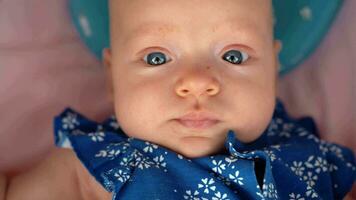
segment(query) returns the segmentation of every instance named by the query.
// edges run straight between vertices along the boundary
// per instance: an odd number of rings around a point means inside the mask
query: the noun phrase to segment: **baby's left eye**
[[[246,61],[249,57],[248,54],[237,50],[231,50],[227,52],[221,57],[224,59],[224,60],[229,62],[233,64],[241,64],[241,63]]]
[[[162,65],[170,61],[171,59],[170,57],[161,52],[152,52],[145,56],[143,60],[148,64],[152,66],[155,66]]]

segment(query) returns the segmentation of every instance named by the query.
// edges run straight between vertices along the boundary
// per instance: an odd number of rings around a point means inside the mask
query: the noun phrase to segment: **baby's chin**
[[[225,152],[224,141],[224,140],[215,140],[211,138],[201,137],[186,137],[180,139],[179,144],[176,148],[172,149],[176,152],[182,155],[187,158],[197,158],[201,157],[210,156],[223,153]]]

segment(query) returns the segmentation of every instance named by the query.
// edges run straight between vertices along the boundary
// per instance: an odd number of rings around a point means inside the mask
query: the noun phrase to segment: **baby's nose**
[[[183,76],[177,83],[175,89],[176,94],[181,97],[185,97],[189,95],[193,95],[197,97],[198,97],[202,95],[213,96],[219,93],[220,89],[220,84],[216,78],[209,74],[199,71],[201,72],[191,72]]]

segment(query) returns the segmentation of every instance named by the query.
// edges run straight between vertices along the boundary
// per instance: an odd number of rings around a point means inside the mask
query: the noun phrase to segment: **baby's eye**
[[[223,55],[222,59],[223,58],[226,62],[227,61],[233,64],[240,64],[245,61],[249,58],[248,54],[245,53],[237,50],[231,50],[227,52]]]
[[[169,61],[170,61],[170,58],[168,57],[164,54],[160,52],[153,52],[148,54],[144,57],[144,61],[148,64],[151,65],[156,66],[164,64]]]

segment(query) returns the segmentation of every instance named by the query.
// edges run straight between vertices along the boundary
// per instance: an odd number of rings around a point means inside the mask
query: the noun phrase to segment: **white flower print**
[[[298,127],[296,131],[298,134],[298,136],[302,137],[307,135],[310,133],[307,131],[302,127]]]
[[[156,165],[157,168],[164,167],[166,167],[166,162],[164,162],[164,158],[161,154],[160,156],[156,156],[156,157],[152,159],[155,161]]]
[[[98,132],[90,133],[88,135],[91,139],[92,141],[96,142],[100,142],[104,141],[105,133],[102,131],[96,131]]]
[[[239,177],[239,172],[240,171],[236,170],[234,176],[233,174],[229,174],[229,178],[233,180],[232,181],[239,184],[240,185],[244,185],[242,181],[243,181],[243,178],[241,177]]]
[[[198,198],[199,192],[195,190],[193,193],[191,190],[187,190],[186,193],[186,195],[184,195],[184,199],[193,200],[200,200],[199,196]]]
[[[122,150],[124,151],[128,149],[131,145],[128,143],[124,142],[123,144],[121,143],[117,144],[122,146]]]
[[[330,165],[329,163],[329,169],[328,167],[329,172],[332,172],[338,170],[338,167],[335,165],[331,163]]]
[[[314,170],[318,173],[322,172],[320,171],[326,172],[328,170],[327,166],[328,164],[326,160],[320,157],[318,157],[315,161],[314,166],[316,169]]]
[[[352,164],[349,162],[348,163],[347,161],[346,166],[351,168],[353,172],[354,171],[356,170],[356,166]]]
[[[311,162],[314,160],[314,156],[309,156],[307,161],[305,162],[305,166],[309,168],[314,168],[314,166]]]
[[[234,148],[232,143],[230,142],[228,142],[228,146],[230,151],[232,152],[233,156],[239,156],[237,155],[236,154],[236,149]]]
[[[91,139],[92,141],[96,142],[100,142],[104,141],[105,133],[103,130],[103,128],[100,124],[97,128],[97,131],[93,133],[89,133],[88,135]]]
[[[261,190],[261,189],[259,184],[256,184],[256,188],[259,190]],[[264,181],[265,183],[265,178]]]
[[[130,177],[130,175],[128,173],[121,170],[117,170],[119,171],[113,175],[118,178],[116,179],[123,183],[127,181]]]
[[[291,137],[290,131],[292,130],[293,126],[293,124],[291,123],[285,123],[287,124],[283,124],[283,129],[279,134],[280,137],[284,137],[289,138]]]
[[[305,200],[305,198],[303,198],[300,194],[296,194],[293,193],[289,194],[289,198],[290,196],[289,200]]]
[[[307,139],[314,140],[315,143],[320,143],[320,139],[314,135],[311,134],[307,136]]]
[[[213,160],[212,162],[214,166],[212,169],[214,172],[221,174],[224,169],[225,171],[225,168],[226,164],[222,163],[222,160],[216,161],[217,160]]]
[[[282,124],[284,123],[282,118],[277,118],[276,121],[276,123],[281,125]]]
[[[99,157],[110,158],[111,160],[115,158],[115,157],[121,153],[121,152],[118,148],[117,150],[113,149],[109,150],[111,149],[107,150],[100,150],[99,153],[96,154],[95,157]]]
[[[279,135],[281,137],[283,137],[290,138],[291,136],[290,132],[284,130],[280,132]]]
[[[281,149],[281,145],[271,145],[270,148],[272,148],[276,150],[281,151],[280,147]]]
[[[276,135],[276,130],[278,130],[278,124],[281,123],[280,119],[274,120],[276,119],[272,119],[269,126],[268,127],[267,134],[268,136],[272,136]]]
[[[333,145],[329,145],[331,146],[329,150],[333,153],[339,158],[343,161],[344,159],[341,148],[338,147],[338,146],[331,144]]]
[[[230,155],[230,156],[225,158],[225,160],[228,164],[229,167],[230,165],[230,164],[237,161],[238,159],[239,158]]]
[[[313,175],[313,173],[309,171],[310,172],[306,173],[308,174],[303,176],[303,180],[306,181],[307,184],[312,187],[313,186],[315,185],[315,181],[317,181],[318,177],[317,175]]]
[[[136,160],[135,166],[136,166],[141,169],[145,169],[150,168],[153,163],[148,160],[147,158],[140,156],[141,157],[137,157]]]
[[[313,198],[317,198],[318,196],[318,195],[312,187],[308,185],[307,187],[306,196]]]
[[[63,148],[73,149],[71,142],[65,134],[66,133],[61,132],[63,131],[58,130],[58,135],[60,147]]]
[[[227,198],[227,194],[223,193],[225,194],[223,194],[219,192],[215,193],[215,196],[211,198],[213,199],[211,200],[230,200]]]
[[[263,194],[265,197],[272,198],[278,198],[277,192],[275,188],[274,187],[273,183],[269,183],[268,185],[266,184],[263,185]]]
[[[256,195],[260,197],[261,197],[262,200],[264,200],[264,197],[260,192],[256,192]]]
[[[271,160],[272,161],[273,161],[277,158],[276,157],[273,151],[271,150],[265,150],[265,154],[266,152],[268,156]]]
[[[152,153],[154,149],[157,149],[158,147],[158,146],[149,142],[145,142],[145,143],[147,146],[142,150],[147,153],[147,152]]]
[[[323,154],[323,155],[327,155],[326,154],[329,150],[327,146],[326,147],[326,142],[322,140],[320,142],[319,148]]]
[[[127,157],[123,157],[125,158],[121,159],[120,164],[122,166],[129,166],[130,162],[129,164],[129,159]]]
[[[203,188],[204,192],[204,193],[209,194],[210,189],[211,191],[215,191],[216,187],[217,186],[212,185],[216,182],[212,179],[214,178],[207,179],[209,178],[203,178],[205,179],[201,179],[201,180],[203,184],[198,183],[200,184],[198,184],[198,188]]]
[[[74,129],[76,125],[79,125],[79,123],[77,119],[77,115],[73,113],[67,113],[66,118],[65,116],[62,120],[62,128],[66,130],[70,129]]]
[[[114,122],[110,122],[110,126],[116,130],[119,129],[119,124],[117,122],[113,121]]]
[[[293,161],[293,166],[291,166],[291,170],[294,172],[295,172],[296,175],[301,176],[302,176],[305,169],[305,167],[303,167],[302,162]]]

